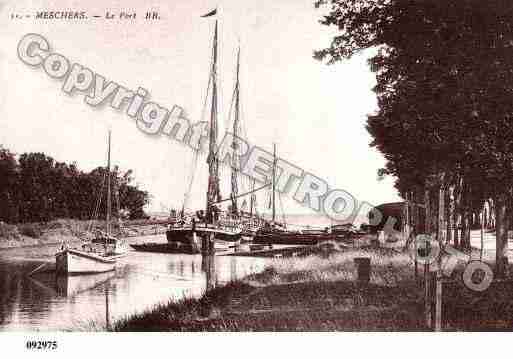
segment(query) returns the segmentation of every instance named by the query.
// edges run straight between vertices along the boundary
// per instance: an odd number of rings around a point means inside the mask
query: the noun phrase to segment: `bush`
[[[20,234],[17,227],[14,225],[10,225],[0,221],[0,239],[11,240],[16,240],[20,238]]]
[[[42,231],[39,226],[40,225],[31,223],[29,224],[21,224],[18,226],[21,234],[32,238],[40,238],[42,235]]]

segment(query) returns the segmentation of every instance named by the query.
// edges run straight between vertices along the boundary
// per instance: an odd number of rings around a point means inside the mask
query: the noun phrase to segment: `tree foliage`
[[[425,189],[456,186],[465,194],[461,204],[463,213],[482,208],[484,202],[491,198],[498,203],[511,203],[513,183],[513,55],[513,2],[504,0],[479,1],[475,0],[441,1],[437,0],[320,0],[315,4],[330,9],[320,22],[325,25],[337,27],[339,31],[327,48],[316,51],[314,56],[331,64],[348,58],[365,49],[374,48],[378,52],[368,62],[376,75],[377,83],[375,89],[379,110],[368,118],[367,129],[374,139],[372,143],[387,159],[386,168],[380,172],[397,176],[396,186],[402,194],[420,186]]]
[[[0,221],[12,223],[43,222],[59,218],[91,219],[95,215],[99,218],[105,218],[107,198],[107,170],[103,167],[99,167],[89,172],[85,172],[78,169],[75,163],[69,164],[58,162],[43,153],[22,153],[18,158],[8,150],[0,147]],[[127,213],[131,219],[141,218],[145,217],[144,208],[149,199],[148,193],[130,184],[132,182],[131,171],[120,173],[116,171],[110,171],[112,191],[120,194],[112,196],[112,210],[113,216],[118,216],[122,213]]]

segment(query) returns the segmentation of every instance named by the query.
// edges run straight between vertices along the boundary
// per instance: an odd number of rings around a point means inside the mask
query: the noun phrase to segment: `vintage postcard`
[[[509,264],[513,198],[513,3],[507,1],[305,0],[286,0],[58,1],[21,0],[0,2],[0,238],[0,332],[6,336],[25,332],[24,351],[58,351],[61,344],[43,333],[89,332],[249,332],[427,332],[510,331],[513,327],[513,272]]]

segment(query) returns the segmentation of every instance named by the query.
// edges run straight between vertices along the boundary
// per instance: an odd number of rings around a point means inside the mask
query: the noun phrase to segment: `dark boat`
[[[134,250],[140,251],[158,253],[171,253],[194,254],[200,254],[203,248],[201,244],[197,242],[192,241],[188,242],[176,240],[165,243],[152,243],[136,244],[130,245]],[[236,242],[216,241],[212,246],[210,250],[211,252],[215,252],[226,251],[239,245],[240,243]]]
[[[319,231],[312,232],[292,231],[274,228],[272,229],[264,229],[257,231],[252,243],[259,244],[279,244],[302,245],[316,245],[324,241],[342,241],[348,238],[344,235]]]
[[[201,238],[208,238],[213,235],[216,238],[214,239],[229,242],[236,242],[240,240],[241,230],[236,230],[230,231],[219,228],[212,226],[196,226],[194,230],[192,225],[187,227],[171,227],[167,229],[166,234],[167,241],[170,243],[190,243],[193,239],[193,231]]]
[[[276,221],[276,206],[275,202],[276,182],[276,146],[274,146],[274,156],[272,174],[272,219],[270,223],[268,222],[261,228],[257,230],[253,238],[253,243],[258,244],[272,244],[295,245],[316,245],[324,241],[340,241],[347,240],[349,231],[343,230],[337,226],[333,226],[321,229],[290,230]]]
[[[135,250],[140,251],[158,253],[174,253],[197,254],[201,252],[199,246],[188,243],[173,242],[171,243],[155,243],[133,244],[129,245]]]

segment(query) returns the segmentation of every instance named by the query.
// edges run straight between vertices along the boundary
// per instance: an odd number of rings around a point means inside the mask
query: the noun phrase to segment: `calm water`
[[[158,303],[168,302],[170,298],[196,297],[201,295],[206,288],[245,276],[263,269],[267,260],[263,258],[220,256],[204,260],[201,255],[165,254],[137,252],[133,251],[118,263],[118,269],[114,272],[100,274],[57,278],[51,273],[38,273],[30,278],[25,276],[43,262],[53,263],[57,245],[43,248],[27,248],[0,250],[0,331],[19,330],[71,330],[90,329],[92,320],[97,327],[105,327],[106,323],[149,308]],[[164,241],[164,235],[130,239],[131,243],[150,241]]]

